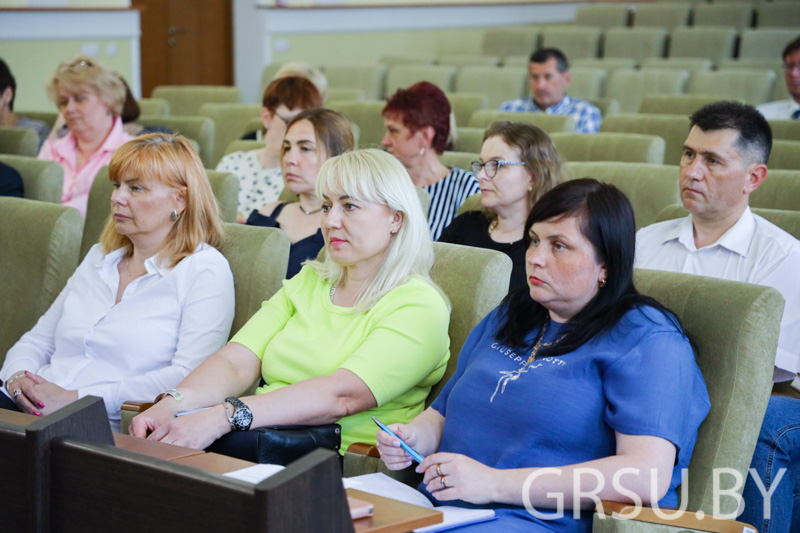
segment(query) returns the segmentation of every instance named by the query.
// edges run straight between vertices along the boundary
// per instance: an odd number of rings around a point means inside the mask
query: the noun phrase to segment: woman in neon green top
[[[421,205],[407,172],[395,158],[379,150],[369,149],[346,153],[328,160],[319,171],[316,194],[323,199],[322,224],[326,253],[325,259],[309,262],[272,297],[224,347],[208,359],[150,409],[133,419],[130,430],[135,436],[201,449],[229,431],[276,425],[341,423],[343,451],[354,441],[375,442],[375,429],[369,417],[376,416],[386,423],[407,422],[421,412],[431,387],[443,376],[449,354],[449,304],[429,277],[434,252]],[[253,397],[236,398],[262,376],[266,383]],[[214,407],[175,419],[175,413],[210,406]]]

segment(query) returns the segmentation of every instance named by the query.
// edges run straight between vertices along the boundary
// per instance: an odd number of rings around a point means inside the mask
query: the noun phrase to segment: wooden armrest
[[[379,458],[380,455],[376,446],[366,443],[358,442],[350,445],[346,451],[347,453],[351,453],[359,455],[365,455],[371,457]]]
[[[151,402],[140,402],[124,401],[121,407],[121,411],[129,411],[139,413],[143,412],[148,409],[155,404]]]
[[[757,533],[757,529],[748,524],[734,520],[722,519],[707,515],[701,511],[696,512],[662,509],[662,513],[669,515],[669,519],[659,517],[651,507],[641,507],[637,508],[634,505],[608,501],[603,501],[595,509],[596,513],[607,516],[675,527],[681,527],[715,533]]]

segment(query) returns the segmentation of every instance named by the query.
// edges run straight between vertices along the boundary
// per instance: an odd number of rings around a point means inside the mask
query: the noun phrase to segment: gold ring
[[[440,483],[441,481],[442,488],[446,489],[448,488],[445,482],[445,476],[441,476],[440,479]]]
[[[436,470],[439,477],[443,477],[443,474],[440,467],[442,465],[438,464],[436,466]]]

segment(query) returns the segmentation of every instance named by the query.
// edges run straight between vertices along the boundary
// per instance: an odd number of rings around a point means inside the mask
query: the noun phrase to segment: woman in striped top
[[[436,240],[455,217],[458,210],[467,197],[480,191],[478,181],[472,173],[462,169],[449,167],[440,162],[438,157],[445,149],[450,130],[450,105],[444,93],[435,85],[422,81],[406,89],[399,89],[388,101],[382,112],[385,121],[386,133],[381,144],[405,166],[415,185],[423,188],[429,193],[431,200],[428,218],[432,239]]]

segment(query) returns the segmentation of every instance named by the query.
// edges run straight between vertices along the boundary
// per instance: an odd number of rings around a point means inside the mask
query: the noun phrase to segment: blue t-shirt
[[[488,315],[469,336],[460,354],[457,369],[432,406],[446,418],[439,451],[463,454],[494,468],[554,467],[575,464],[616,454],[615,431],[631,435],[652,435],[671,441],[677,447],[677,460],[669,490],[659,505],[678,506],[676,487],[681,483],[681,469],[687,468],[699,426],[708,412],[710,404],[705,384],[688,341],[662,312],[649,307],[630,310],[610,331],[591,340],[573,352],[555,357],[541,356],[514,380],[500,379],[524,367],[539,332],[539,327],[526,338],[527,349],[514,349],[500,343],[495,336],[503,313],[500,307]],[[565,510],[561,519],[542,520],[529,514],[524,507],[496,504],[498,521],[467,527],[469,531],[539,531],[590,532],[592,511],[584,511],[576,521],[571,510]],[[551,342],[563,335],[563,325],[551,321],[542,341]],[[456,501],[441,504],[474,507],[466,502]],[[536,482],[545,484],[547,477],[543,476]]]

